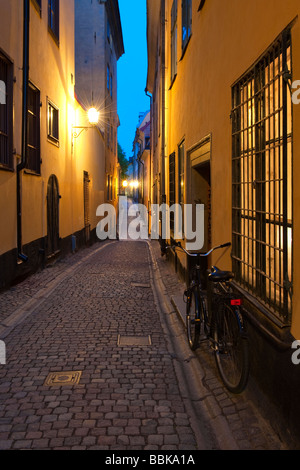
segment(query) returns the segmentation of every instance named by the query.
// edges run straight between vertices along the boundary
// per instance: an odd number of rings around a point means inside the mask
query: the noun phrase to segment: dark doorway
[[[58,181],[56,175],[51,175],[48,182],[47,193],[47,257],[49,258],[59,253],[59,190]]]
[[[90,239],[90,214],[89,216],[90,210],[90,204],[89,185],[90,181],[88,172],[84,171],[83,184],[84,182],[84,218],[85,238],[85,242],[88,243]]]

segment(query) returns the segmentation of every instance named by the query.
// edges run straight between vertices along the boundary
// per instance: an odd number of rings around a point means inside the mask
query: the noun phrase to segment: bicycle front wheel
[[[223,301],[218,309],[217,316],[214,326],[215,356],[217,367],[223,382],[229,391],[236,394],[241,393],[246,386],[248,380],[249,370],[249,355],[247,339],[243,330],[243,322],[240,310],[232,308]]]
[[[187,337],[190,348],[194,351],[198,348],[199,344],[200,332],[201,327],[200,310],[200,305],[196,289],[194,289],[188,297],[187,306],[186,319]]]

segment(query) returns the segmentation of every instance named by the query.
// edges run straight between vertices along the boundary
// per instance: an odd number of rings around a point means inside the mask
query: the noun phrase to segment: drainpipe
[[[162,33],[161,56],[161,64],[162,86],[162,132],[161,153],[162,151],[161,160],[161,203],[166,205],[165,182],[165,68],[166,66],[165,49],[166,19],[165,10],[165,0],[161,0],[161,23]],[[163,237],[162,230],[162,223],[161,226],[161,238],[160,242],[161,246],[161,253],[163,256],[166,252],[166,241]],[[163,220],[165,220],[165,210],[163,210],[162,213]]]
[[[18,259],[20,262],[24,262],[28,261],[28,257],[22,253],[22,207],[21,184],[21,172],[27,165],[27,127],[28,93],[29,69],[29,34],[30,12],[30,0],[23,0],[23,6],[24,10],[23,15],[23,91],[22,114],[22,138],[21,161],[17,166],[17,237]]]

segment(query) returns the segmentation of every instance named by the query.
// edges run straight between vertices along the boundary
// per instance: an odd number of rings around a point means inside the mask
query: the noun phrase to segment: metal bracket
[[[81,135],[83,131],[87,130],[92,127],[73,127],[73,133],[72,131],[73,138],[77,138]],[[74,129],[81,129],[80,130],[79,132],[76,130],[74,132]]]

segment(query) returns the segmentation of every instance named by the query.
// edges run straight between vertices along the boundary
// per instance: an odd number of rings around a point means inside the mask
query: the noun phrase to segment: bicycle
[[[206,253],[191,253],[182,247],[180,242],[174,243],[173,249],[179,248],[190,257],[196,257],[196,264],[189,287],[184,293],[186,300],[186,326],[188,343],[192,351],[197,350],[201,342],[208,340],[214,352],[217,368],[224,384],[230,392],[237,394],[242,392],[247,384],[249,372],[249,353],[245,321],[241,311],[242,300],[241,296],[235,293],[231,282],[235,275],[228,271],[222,271],[213,265],[207,279],[207,296],[205,293],[200,275],[200,257],[208,257],[213,251],[231,246],[231,242],[213,248]]]

